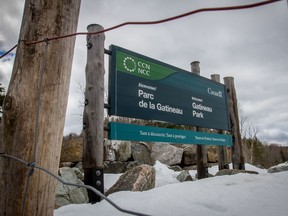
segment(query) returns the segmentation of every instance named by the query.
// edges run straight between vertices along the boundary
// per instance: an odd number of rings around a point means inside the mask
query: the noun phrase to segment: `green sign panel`
[[[226,95],[226,90],[224,85],[194,74],[156,60],[113,45],[111,47],[112,55],[110,56],[109,79],[109,102],[111,106],[109,114],[127,117],[151,120],[159,120],[179,124],[196,126],[215,129],[230,130],[230,124]]]
[[[223,146],[232,146],[232,139],[231,135],[219,134],[208,133],[191,131],[187,130],[171,129],[154,127],[150,126],[144,126],[129,124],[118,123],[114,122],[110,122],[109,125],[110,130],[109,131],[109,139],[112,140],[142,141],[151,142],[164,142],[186,144],[214,145]]]

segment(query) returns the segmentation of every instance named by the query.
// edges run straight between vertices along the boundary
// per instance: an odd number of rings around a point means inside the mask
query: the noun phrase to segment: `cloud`
[[[267,141],[265,142],[278,144],[280,143],[283,144],[288,145],[288,134],[287,130],[278,129],[270,128],[271,129],[266,129],[259,133],[259,136],[260,140]]]
[[[1,4],[1,15],[0,24],[1,28],[0,35],[0,40],[3,41],[0,45],[0,49],[3,50],[3,49],[7,50],[9,49],[17,43],[21,22],[24,1],[11,0],[6,2],[4,3],[6,4]]]
[[[5,55],[5,56],[2,57],[0,61],[2,62],[11,61],[12,61],[15,56],[15,54],[11,52],[7,54],[6,55],[7,52],[8,51],[0,50],[0,56]]]
[[[0,61],[0,83],[3,84],[1,85],[7,89],[13,66],[13,61]]]

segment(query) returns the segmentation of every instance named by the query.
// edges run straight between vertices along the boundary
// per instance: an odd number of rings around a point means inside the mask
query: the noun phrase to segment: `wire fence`
[[[28,168],[30,169],[29,173],[33,173],[35,168],[36,169],[37,169],[48,174],[49,175],[53,177],[62,183],[69,186],[80,187],[82,187],[92,191],[93,192],[98,196],[105,200],[114,207],[118,210],[124,213],[127,213],[132,215],[145,216],[149,216],[149,215],[125,209],[122,208],[115,203],[114,202],[99,191],[93,187],[88,185],[72,184],[74,183],[65,182],[61,177],[54,174],[46,169],[36,165],[36,163],[32,162],[28,162],[14,156],[3,153],[1,153],[0,156],[5,158],[9,158],[13,160],[15,160],[23,164]],[[24,211],[22,209],[22,215]]]
[[[27,176],[27,179],[24,191],[24,195],[22,203],[21,214],[21,216],[25,216],[26,201],[27,203],[29,184],[30,186],[30,181],[35,169],[37,169],[46,173],[57,179],[57,180],[66,185],[78,187],[83,187],[90,190],[103,199],[104,199],[110,204],[118,210],[122,212],[134,215],[144,216],[148,216],[148,215],[124,209],[120,207],[111,200],[109,199],[103,194],[99,191],[93,187],[88,185],[82,185],[70,183],[63,181],[59,176],[55,175],[46,169],[36,165],[37,154],[38,134],[39,128],[40,106],[41,97],[42,93],[42,88],[43,76],[45,71],[47,60],[47,55],[48,47],[49,43],[47,38],[46,37],[45,42],[46,44],[44,48],[44,54],[42,58],[41,66],[39,72],[39,77],[37,97],[37,104],[36,115],[34,135],[33,152],[33,160],[32,162],[28,162],[14,156],[8,154],[2,153],[1,152],[0,156],[12,159],[22,163],[22,164],[26,165],[26,167],[30,169]]]

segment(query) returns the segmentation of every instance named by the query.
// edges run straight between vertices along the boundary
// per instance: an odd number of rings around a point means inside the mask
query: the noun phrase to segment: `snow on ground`
[[[260,169],[246,163],[246,169],[259,172],[259,175],[249,174],[240,174],[229,176],[220,176],[191,182],[179,183],[176,178],[179,172],[174,172],[158,161],[154,166],[156,170],[156,187],[152,190],[141,192],[131,192],[125,191],[112,194],[108,197],[122,208],[151,215],[160,216],[184,216],[188,215],[211,216],[247,216],[251,215],[256,216],[268,216],[272,215],[283,216],[288,216],[288,207],[287,203],[288,197],[288,172],[273,173],[268,174],[266,169]],[[117,210],[105,201],[93,205],[89,204],[68,205],[60,208],[54,211],[54,216],[77,216],[81,215],[90,216],[121,216],[128,215]],[[105,183],[113,184],[120,175],[105,175]],[[214,174],[218,171],[216,166],[209,168],[209,173]],[[195,174],[195,171],[190,171],[191,174]]]
[[[288,161],[285,162],[277,165],[276,165],[270,168],[279,168],[283,166],[287,166],[286,167],[288,166]]]
[[[103,174],[105,175],[104,178],[104,190],[106,191],[112,186],[113,186],[118,179],[122,174]]]

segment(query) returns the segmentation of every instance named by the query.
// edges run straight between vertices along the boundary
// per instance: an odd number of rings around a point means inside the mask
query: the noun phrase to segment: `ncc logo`
[[[141,61],[137,61],[131,57],[125,57],[123,61],[123,65],[125,69],[126,70],[131,73],[137,73],[145,76],[149,76],[150,78],[150,68],[151,68],[150,64]]]
[[[136,71],[137,64],[136,63],[134,59],[130,57],[125,57],[125,58],[123,62],[124,67],[127,71],[132,73]]]

